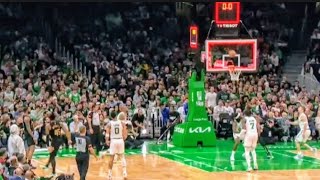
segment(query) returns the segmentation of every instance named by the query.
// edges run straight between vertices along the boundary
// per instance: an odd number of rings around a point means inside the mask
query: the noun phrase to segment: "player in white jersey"
[[[295,141],[297,152],[298,153],[294,158],[298,160],[303,158],[303,154],[302,154],[300,145],[302,145],[314,152],[318,151],[317,150],[317,149],[310,146],[306,143],[309,138],[311,134],[310,127],[309,129],[308,119],[305,113],[305,107],[301,106],[298,109],[299,115],[298,120],[293,122],[288,121],[287,120],[288,124],[299,126],[300,130],[295,139]]]
[[[248,166],[247,171],[252,171],[252,169],[250,157],[250,153],[251,153],[253,161],[254,166],[253,170],[258,170],[258,166],[257,162],[256,151],[255,151],[257,144],[260,131],[260,125],[259,120],[255,118],[252,116],[252,112],[248,109],[246,109],[244,113],[243,128],[246,132],[244,140],[245,154],[245,158]]]
[[[233,161],[235,160],[234,156],[239,144],[240,144],[241,140],[245,139],[244,138],[245,132],[242,128],[242,120],[241,109],[237,109],[236,112],[237,114],[233,121],[232,127],[234,140],[234,145],[232,150],[232,154],[231,155],[230,160]]]
[[[118,117],[115,112],[112,112],[111,115],[112,119],[107,126],[106,131],[106,144],[110,146],[110,154],[111,156],[109,160],[109,167],[108,176],[110,180],[112,177],[112,169],[115,155],[118,155],[121,160],[123,168],[123,177],[127,179],[126,162],[124,155],[125,145],[124,141],[127,137],[127,132],[126,125],[122,122],[126,120],[126,114],[123,112],[119,113]]]

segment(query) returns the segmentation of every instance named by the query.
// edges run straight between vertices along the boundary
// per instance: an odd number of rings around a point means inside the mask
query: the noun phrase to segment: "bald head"
[[[126,114],[124,112],[120,112],[117,117],[117,120],[124,121],[126,120]]]

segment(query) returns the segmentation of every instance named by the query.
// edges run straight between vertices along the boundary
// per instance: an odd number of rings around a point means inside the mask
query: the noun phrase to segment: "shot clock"
[[[215,23],[218,24],[239,24],[240,20],[240,2],[216,2],[215,7]]]
[[[214,17],[215,23],[215,33],[216,37],[236,37],[239,35],[239,31],[240,15],[240,2],[216,2],[215,5]]]

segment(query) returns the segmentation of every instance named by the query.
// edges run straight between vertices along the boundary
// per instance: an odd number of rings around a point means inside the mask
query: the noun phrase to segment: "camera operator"
[[[137,132],[138,134],[138,138],[137,136],[138,140],[140,138],[140,134],[143,129],[145,129],[144,127],[144,123],[145,117],[143,112],[142,109],[139,109],[138,112],[133,115],[132,121],[133,127],[136,133]]]
[[[140,148],[141,146],[144,142],[142,140],[136,139],[139,135],[134,129],[131,121],[127,120],[126,119],[125,123],[127,127],[128,136],[126,140],[125,141],[125,147],[129,149],[133,149]]]
[[[169,111],[169,119],[166,126],[163,126],[160,130],[161,134],[163,137],[167,137],[167,141],[171,141],[170,140],[174,131],[174,126],[178,123],[180,122],[180,115],[178,111],[177,112],[174,106],[170,106]],[[169,133],[165,135],[163,135],[168,128],[169,128]]]
[[[275,129],[274,126],[274,120],[270,119],[268,120],[267,120],[265,124],[262,124],[262,133],[261,133],[259,141],[260,143],[267,152],[267,156],[268,158],[272,158],[272,156],[267,146],[268,145],[270,145],[275,144],[276,140],[274,136]]]

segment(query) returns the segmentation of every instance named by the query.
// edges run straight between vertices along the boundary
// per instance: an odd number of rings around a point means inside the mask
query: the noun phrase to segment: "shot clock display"
[[[216,2],[215,7],[215,23],[218,24],[238,24],[240,21],[240,2]]]
[[[215,15],[214,13],[215,21],[215,36],[218,37],[234,37],[232,38],[238,37],[239,33],[240,13],[240,2],[216,2],[215,5]]]

